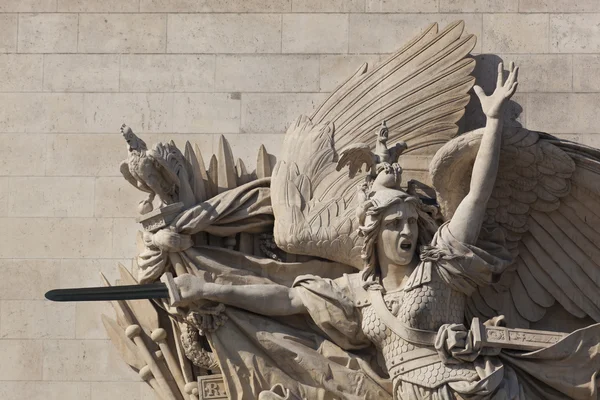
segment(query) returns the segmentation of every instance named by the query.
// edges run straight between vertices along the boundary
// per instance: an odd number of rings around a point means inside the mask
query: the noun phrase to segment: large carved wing
[[[529,131],[523,128],[505,128],[498,175],[494,191],[488,205],[486,227],[501,227],[506,234],[507,245],[514,257],[514,262],[494,286],[478,289],[468,302],[469,316],[490,317],[501,314],[505,316],[509,326],[526,327],[544,319],[549,308],[557,303],[574,316],[580,318],[589,317],[600,323],[600,151],[583,145],[558,139],[544,133]],[[477,130],[454,139],[442,148],[432,161],[431,168],[432,178],[444,216],[448,219],[467,192],[473,163],[479,146],[481,131]]]
[[[364,143],[374,150],[377,129],[383,120],[388,121],[390,146],[401,140],[408,144],[408,150],[403,153],[403,162],[413,156],[417,160],[431,156],[457,133],[457,124],[469,99],[468,93],[475,80],[470,75],[475,65],[474,60],[466,58],[476,42],[474,35],[463,35],[464,22],[457,22],[438,33],[437,25],[433,25],[390,58],[370,69],[365,64],[325,100],[310,117],[302,116],[291,125],[286,134],[281,160],[273,171],[272,190],[273,209],[275,217],[275,240],[280,247],[288,252],[317,256],[361,267],[360,252],[361,243],[356,233],[358,223],[355,214],[357,185],[364,181],[366,170],[349,179],[346,171],[335,171],[339,152],[348,146],[357,143]],[[410,166],[403,164],[405,182],[414,177],[419,178]]]

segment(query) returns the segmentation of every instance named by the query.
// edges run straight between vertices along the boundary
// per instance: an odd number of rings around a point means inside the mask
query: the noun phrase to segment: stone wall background
[[[98,270],[114,281],[116,261],[127,263],[135,253],[135,204],[144,197],[119,177],[118,165],[127,152],[118,130],[125,121],[149,144],[162,140],[197,142],[209,154],[215,150],[220,133],[227,135],[236,156],[253,166],[260,142],[276,155],[286,127],[298,114],[310,112],[337,84],[364,61],[376,61],[405,42],[430,23],[465,19],[467,30],[477,35],[478,77],[493,72],[499,59],[515,60],[521,68],[519,93],[512,111],[525,126],[600,147],[600,0],[101,0],[0,0],[0,265],[0,398],[4,400],[60,400],[153,399],[152,394],[118,357],[107,339],[99,318],[100,312],[112,312],[107,304],[60,304],[43,301],[43,293],[50,288],[99,285]],[[467,128],[478,124],[476,103],[467,112]]]

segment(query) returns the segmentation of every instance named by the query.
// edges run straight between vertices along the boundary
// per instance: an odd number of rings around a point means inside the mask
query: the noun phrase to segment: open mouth
[[[411,249],[412,245],[411,241],[405,240],[400,243],[400,248],[405,251],[406,251]]]

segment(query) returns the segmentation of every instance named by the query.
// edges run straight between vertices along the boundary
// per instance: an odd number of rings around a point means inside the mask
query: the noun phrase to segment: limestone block
[[[139,400],[141,399],[140,383],[134,382],[111,382],[107,383],[103,382],[91,382],[91,400],[112,400],[116,399]]]
[[[8,216],[15,217],[92,217],[94,213],[94,178],[64,177],[13,177],[10,183],[10,191],[8,203]]]
[[[281,15],[272,14],[169,14],[167,52],[175,53],[276,53],[281,51]]]
[[[548,48],[548,14],[483,14],[483,52],[532,53],[540,53],[547,52]]]
[[[598,114],[597,105],[600,101],[600,94],[596,93],[541,93],[539,94],[530,94],[530,104],[536,105],[528,110],[528,129],[534,130],[538,130],[550,133],[595,133],[600,132],[600,115]]]
[[[216,65],[216,74],[215,91],[274,92],[280,91],[293,92],[317,91],[319,79],[319,56],[283,55],[264,55],[258,56],[252,55],[234,56],[217,56]]]
[[[187,133],[224,133],[239,132],[240,126],[240,98],[238,93],[195,93],[193,94],[174,94],[173,117],[173,129],[176,132]]]
[[[84,130],[88,132],[115,132],[125,120],[130,126],[136,127],[137,132],[157,132],[171,129],[171,120],[172,94],[166,93],[85,93],[84,111],[85,117]]]
[[[0,91],[7,92],[36,91],[40,91],[42,87],[43,56],[30,54],[0,54]]]
[[[49,91],[72,92],[119,91],[119,55],[60,55],[47,55],[44,59],[44,90]]]
[[[114,310],[109,302],[83,302],[75,304],[76,310],[75,309],[76,323],[74,329],[75,337],[78,339],[107,339],[108,337],[100,316],[103,314],[114,318]],[[96,283],[95,286],[99,286],[102,284]]]
[[[166,16],[162,14],[81,14],[79,24],[79,52],[100,53],[118,53],[122,52],[161,53],[165,51],[166,41]]]
[[[120,358],[117,351],[109,341],[99,340],[48,340],[43,343],[43,379],[53,381],[57,380],[66,381],[114,381],[118,382],[129,381],[136,382],[140,380],[137,374],[126,365]],[[41,355],[42,351],[37,352]]]
[[[292,4],[292,11],[295,12],[365,12],[365,2],[361,0],[294,0]]]
[[[138,231],[140,230],[141,226],[134,218],[113,218],[113,225],[112,229],[113,233],[112,251],[111,256],[113,258],[126,258],[134,256],[137,254],[137,250],[135,240],[131,240],[131,238],[135,238]]]
[[[145,198],[139,194],[141,193],[122,177],[101,177],[96,179],[95,186],[95,191],[94,208],[96,217],[126,217],[133,218],[138,216],[137,211],[138,202]]]
[[[46,12],[56,12],[56,0],[3,0],[0,4],[0,12],[33,12],[37,13]]]
[[[59,284],[55,287],[80,287],[101,286],[102,282],[99,273],[104,274],[107,279],[112,282],[119,278],[118,272],[116,267],[118,262],[130,268],[131,263],[131,259],[105,259],[65,259],[61,260],[59,265],[60,279]],[[128,256],[133,257],[137,253],[133,253]]]
[[[17,48],[17,30],[18,14],[0,14],[0,52],[15,52]]]
[[[3,300],[0,305],[0,336],[4,339],[66,339],[75,337],[75,304],[64,304],[49,302],[45,300]]]
[[[77,51],[77,40],[78,14],[20,14],[18,25],[18,51],[28,53],[73,53]]]
[[[80,218],[0,218],[0,222],[4,228],[0,234],[0,240],[3,244],[2,257],[7,258],[97,258],[107,257],[112,247],[112,220],[108,219]]]
[[[47,159],[46,166],[46,175],[63,176],[120,176],[119,165],[126,157],[126,144],[121,134],[48,134],[46,155]],[[100,147],[104,151],[97,151]]]
[[[554,52],[577,53],[591,53],[600,52],[600,14],[558,14],[554,15],[550,15],[550,51]]]
[[[42,341],[38,340],[14,340],[6,339],[0,341],[0,353],[2,356],[0,359],[0,376],[2,380],[11,381],[42,380]]]
[[[440,12],[483,12],[487,13],[494,12],[500,13],[519,12],[519,0],[440,0]],[[522,5],[523,0],[521,0]]]
[[[242,97],[242,131],[256,133],[285,133],[287,128],[299,115],[304,114],[309,115],[329,95],[324,93],[321,94],[311,93],[278,94],[244,93]]]
[[[287,53],[348,53],[348,14],[283,14],[282,39],[282,52]]]
[[[319,90],[323,92],[332,92],[336,87],[347,79],[351,75],[356,72],[361,65],[367,61],[370,70],[379,61],[380,57],[377,55],[320,55],[320,86]]]
[[[0,216],[7,216],[8,211],[9,183],[9,178],[7,177],[0,177]]]
[[[367,0],[366,5],[366,12],[386,12],[409,13],[422,13],[429,12],[434,13],[439,11],[438,5],[438,1],[434,0]],[[465,10],[455,10],[458,12],[467,11]]]
[[[0,157],[0,175],[12,175],[16,176],[20,175],[29,176],[44,175],[46,156],[46,135],[30,134],[26,135],[20,134],[0,134],[0,148],[2,148],[2,157]]]
[[[349,53],[390,53],[398,50],[398,44],[403,43],[409,38],[424,30],[431,24],[437,22],[442,30],[449,23],[459,20],[465,20],[465,32],[474,34],[480,39],[482,30],[481,14],[462,14],[350,14],[349,47]],[[481,53],[481,43],[479,40],[473,52]]]
[[[577,55],[573,55],[573,90],[577,92],[596,92],[600,91],[600,55],[575,54]]]
[[[41,93],[7,93],[2,95],[0,111],[0,132],[73,132],[81,130],[83,122],[83,94],[71,93],[67,94]]]
[[[247,12],[289,12],[291,9],[292,0],[247,0],[243,1],[233,0],[222,0],[218,1],[206,0],[141,0],[140,7],[140,12],[204,12],[208,13],[215,12],[238,12],[242,13]]]
[[[121,72],[120,79],[121,91],[130,92],[151,92],[155,91],[196,92],[212,91],[214,87],[215,65],[215,55],[139,55],[121,55]]]
[[[519,5],[519,11],[524,12],[600,12],[600,3],[596,0],[579,0],[575,1],[569,0],[520,0]]]
[[[46,291],[59,287],[60,281],[60,261],[51,259],[38,260],[30,259],[0,259],[0,273],[2,277],[0,280],[0,299],[5,300],[20,300],[43,299]],[[5,257],[4,250],[0,256]]]
[[[36,381],[20,382],[0,381],[0,397],[4,400],[20,400],[24,399],[31,400],[91,400],[90,386],[90,382],[46,382]]]
[[[96,0],[57,0],[58,2],[57,8],[59,12],[137,12],[139,9],[139,0],[104,0],[100,1]]]
[[[509,63],[512,62],[519,66],[520,70],[518,93],[535,92],[566,92],[572,90],[573,63],[571,55],[533,54],[500,54],[488,55],[487,54],[476,56],[477,64],[474,73],[478,84],[491,93],[496,83],[495,75],[497,70],[498,63],[502,60],[507,68]]]

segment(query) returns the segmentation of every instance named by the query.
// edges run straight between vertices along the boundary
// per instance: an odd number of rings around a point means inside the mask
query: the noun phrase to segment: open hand
[[[505,83],[504,81],[503,74],[503,63],[498,64],[498,72],[496,88],[492,95],[487,96],[481,87],[477,85],[474,86],[474,90],[479,99],[480,99],[482,110],[488,118],[501,118],[504,104],[510,99],[515,92],[518,85],[517,79],[518,73],[518,67],[515,67],[512,61],[509,66],[509,75]]]

